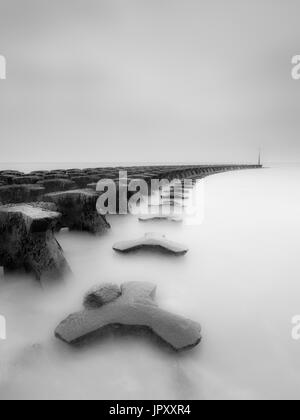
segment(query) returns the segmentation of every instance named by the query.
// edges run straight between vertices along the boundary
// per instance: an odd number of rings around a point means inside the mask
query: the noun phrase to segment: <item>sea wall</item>
[[[0,171],[0,203],[5,204],[28,203],[42,200],[45,194],[73,190],[86,188],[95,189],[97,182],[102,179],[107,179],[118,180],[120,171],[127,171],[128,179],[140,178],[150,183],[152,179],[166,179],[171,181],[173,179],[200,179],[213,174],[222,172],[238,170],[262,168],[259,165],[185,165],[161,166],[136,166],[76,169],[45,171],[35,171],[28,174],[23,173],[13,170]]]

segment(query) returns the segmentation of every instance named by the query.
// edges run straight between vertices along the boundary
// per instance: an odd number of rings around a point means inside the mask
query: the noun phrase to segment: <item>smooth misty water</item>
[[[190,226],[169,222],[140,223],[133,216],[111,217],[112,231],[100,238],[63,231],[58,236],[75,276],[58,287],[42,289],[30,279],[0,280],[0,312],[6,316],[8,340],[0,342],[0,399],[15,398],[130,399],[300,398],[300,343],[291,340],[291,317],[300,313],[300,187],[300,168],[279,168],[220,174],[205,178],[205,219],[201,226]],[[158,285],[157,300],[164,308],[201,322],[203,329],[203,341],[200,346],[186,353],[175,354],[144,337],[111,337],[81,350],[75,350],[53,338],[54,327],[69,313],[80,309],[83,293],[96,283],[111,281],[118,283],[131,280],[152,281]],[[191,250],[185,257],[177,258],[154,254],[117,255],[112,250],[112,244],[117,241],[139,236],[148,231],[166,233],[170,238],[187,244]]]

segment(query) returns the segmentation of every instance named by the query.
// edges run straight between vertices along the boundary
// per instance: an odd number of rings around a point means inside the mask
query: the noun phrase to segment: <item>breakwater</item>
[[[99,195],[97,189],[98,181],[107,179],[111,180],[117,185],[117,190],[122,188],[123,180],[120,174],[126,173],[127,181],[136,180],[143,180],[146,185],[158,180],[166,180],[170,182],[186,180],[197,180],[217,173],[238,170],[259,168],[261,165],[218,165],[214,166],[166,166],[118,167],[75,169],[44,171],[34,171],[26,174],[15,170],[0,171],[0,264],[5,272],[23,269],[33,273],[39,281],[46,277],[61,277],[68,265],[64,258],[62,250],[55,238],[53,232],[58,232],[63,228],[100,235],[111,228],[104,215],[98,211],[97,202]],[[175,206],[176,202],[174,192],[169,192],[171,205]],[[127,207],[131,194],[125,195],[125,207]],[[118,201],[118,213],[121,205]]]
[[[28,173],[13,170],[0,171],[0,204],[8,204],[27,203],[41,201],[45,194],[80,189],[95,189],[97,182],[102,179],[110,179],[115,181],[119,181],[119,175],[120,171],[126,171],[129,179],[142,179],[149,183],[154,179],[166,179],[170,181],[174,179],[200,179],[213,174],[229,171],[260,168],[260,165],[190,165],[163,166],[151,166],[109,167],[77,169],[60,169],[48,171],[35,171]]]

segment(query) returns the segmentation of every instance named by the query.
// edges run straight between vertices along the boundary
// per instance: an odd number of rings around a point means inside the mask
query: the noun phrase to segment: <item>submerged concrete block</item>
[[[24,204],[20,205],[12,205],[0,206],[0,266],[3,266],[5,271],[9,271],[23,269],[34,274],[37,279],[41,280],[62,278],[69,271],[69,267],[65,259],[61,248],[54,236],[53,231],[60,217],[59,213],[45,210],[29,205]]]
[[[188,252],[188,248],[178,243],[168,240],[165,235],[161,235],[152,233],[147,233],[145,236],[137,240],[133,240],[125,241],[117,243],[113,246],[113,249],[118,252],[127,253],[135,251],[142,248],[150,249],[154,249],[166,252],[177,255],[183,255]]]
[[[173,215],[156,214],[154,215],[148,214],[150,215],[143,215],[139,216],[139,221],[143,222],[156,221],[161,221],[165,220],[175,222],[183,222],[183,218],[182,216],[173,214]]]
[[[134,329],[135,332],[142,330],[150,331],[154,335],[177,351],[187,350],[196,346],[201,342],[201,327],[198,323],[166,311],[158,307],[154,301],[156,289],[155,285],[151,283],[141,282],[130,282],[122,284],[121,289],[116,285],[112,285],[112,299],[103,305],[101,301],[99,307],[96,305],[89,309],[71,315],[60,324],[55,331],[55,336],[68,344],[77,344],[89,338],[94,337],[101,336],[112,330],[118,329],[129,330]],[[116,290],[119,291],[119,296],[114,295]],[[100,291],[104,288],[100,286]]]

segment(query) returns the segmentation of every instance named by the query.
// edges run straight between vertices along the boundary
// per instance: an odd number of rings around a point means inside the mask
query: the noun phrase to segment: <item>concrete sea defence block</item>
[[[158,307],[154,300],[155,296],[156,288],[155,284],[144,282],[131,282],[123,284],[120,289],[117,285],[111,285],[112,291],[111,298],[104,303],[100,300],[99,308],[96,304],[89,308],[70,316],[59,324],[55,331],[55,336],[61,340],[69,344],[77,344],[93,337],[103,336],[110,331],[114,331],[116,328],[126,330],[134,328],[135,333],[141,330],[147,330],[177,351],[190,349],[198,345],[201,340],[201,327],[198,323],[172,313],[166,311]],[[99,293],[100,297],[104,286],[99,286]],[[86,303],[87,297],[84,298]],[[94,294],[95,290],[91,292]]]
[[[183,218],[179,215],[171,215],[157,214],[151,215],[151,214],[149,215],[143,215],[139,216],[139,221],[143,222],[156,221],[161,221],[166,220],[174,222],[178,222],[178,223],[183,221]]]
[[[71,176],[71,180],[77,185],[77,188],[86,188],[88,184],[98,182],[101,177],[100,175],[84,175],[84,174],[81,176]]]
[[[101,234],[108,230],[110,226],[104,217],[97,212],[96,205],[99,196],[97,193],[87,189],[82,190],[74,190],[62,192],[46,194],[43,200],[55,203],[59,212],[60,212],[62,216],[61,220],[62,226],[67,227],[71,230],[87,231],[94,234]]]
[[[72,181],[69,179],[53,178],[55,179],[46,179],[37,183],[37,185],[39,185],[45,188],[45,194],[49,193],[61,191],[67,191],[76,188],[76,184]]]
[[[61,248],[54,236],[53,232],[56,224],[60,218],[60,213],[49,211],[33,206],[24,204],[18,205],[10,205],[0,206],[0,265],[4,267],[4,272],[22,269],[27,271],[33,273],[38,280],[53,280],[61,278],[70,271],[69,267],[65,259]]]
[[[165,179],[171,181],[189,179],[194,182],[200,179],[213,174],[222,172],[249,169],[260,169],[262,165],[181,165],[169,166],[148,166],[116,167],[73,169],[62,169],[47,171],[39,170],[26,174],[20,171],[10,170],[0,171],[0,187],[9,185],[40,184],[45,185],[46,193],[64,191],[77,188],[86,188],[88,185],[96,183],[101,179],[119,179],[119,171],[127,171],[128,179],[144,179],[149,186],[152,180],[156,179],[160,180]],[[19,199],[5,202],[16,202],[29,201],[26,196],[23,201]],[[53,181],[58,180],[57,184],[53,183],[44,184],[44,181]],[[61,180],[65,181],[64,185]],[[72,180],[75,184],[71,184]]]
[[[0,203],[5,204],[13,204],[26,203],[39,200],[46,190],[40,185],[36,184],[31,185],[29,184],[27,185],[9,185],[0,187]]]
[[[177,255],[185,255],[188,251],[187,247],[176,242],[171,241],[167,239],[165,235],[161,235],[152,233],[148,233],[143,237],[136,240],[130,240],[117,243],[112,247],[116,252],[127,253],[135,251],[141,249],[153,249],[166,252]]]
[[[34,184],[41,180],[41,177],[37,176],[20,176],[13,178],[13,184],[19,185]]]

